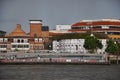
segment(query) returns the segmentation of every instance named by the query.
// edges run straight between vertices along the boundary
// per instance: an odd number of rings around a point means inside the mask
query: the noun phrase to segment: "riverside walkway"
[[[52,57],[50,58],[54,57],[52,58],[57,57],[63,57],[67,56],[72,57],[81,57],[79,56],[83,57],[85,56],[89,57],[87,56],[96,57],[102,57],[106,58],[108,56],[104,54],[88,54],[74,53],[23,53],[15,52],[11,52],[9,53],[0,53],[0,60],[2,58],[6,58],[10,59],[15,58],[31,58],[44,57]]]
[[[87,64],[85,63],[89,64],[87,63],[92,64],[107,64],[107,56],[104,54],[89,54],[73,53],[17,53],[19,52],[15,53],[16,52],[12,53],[0,53],[0,58],[2,63],[8,63],[12,64],[10,63],[14,64],[19,63],[19,64],[24,63],[38,63],[36,64],[41,63],[60,64],[85,64],[83,63]]]

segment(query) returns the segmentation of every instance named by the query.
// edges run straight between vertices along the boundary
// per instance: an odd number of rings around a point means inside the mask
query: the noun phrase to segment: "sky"
[[[43,20],[43,25],[45,26],[49,26],[50,29],[55,29],[56,25],[72,25],[72,24],[80,21],[81,20],[101,19],[120,19],[120,0],[0,0],[0,30],[2,30],[8,32],[8,33],[12,31],[16,26],[16,24],[21,24],[22,28],[25,32],[29,32],[29,20],[33,20],[31,19],[38,20]]]

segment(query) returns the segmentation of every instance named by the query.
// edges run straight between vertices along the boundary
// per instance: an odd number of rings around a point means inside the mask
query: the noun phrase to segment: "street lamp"
[[[120,45],[119,47],[118,39],[115,39],[115,42],[118,47],[118,48],[116,52],[116,59],[118,65],[119,63],[119,58],[118,60],[119,56],[119,51]]]
[[[94,36],[93,34],[92,27],[93,29],[92,22],[87,22],[87,24],[90,30],[90,36]]]

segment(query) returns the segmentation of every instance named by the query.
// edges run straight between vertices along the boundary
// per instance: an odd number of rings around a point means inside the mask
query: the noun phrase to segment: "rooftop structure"
[[[8,36],[13,36],[11,37],[20,36],[26,36],[26,32],[21,29],[21,25],[19,24],[17,24],[16,27]]]
[[[120,20],[118,19],[103,19],[99,20],[84,20],[77,22],[73,24],[72,23],[71,30],[68,30],[72,32],[83,33],[102,33],[107,34],[110,38],[115,39],[120,39]]]
[[[49,32],[50,36],[60,35],[68,33],[72,33],[67,30],[71,29],[71,25],[56,25],[56,29],[54,30],[50,30]]]
[[[56,25],[56,30],[59,31],[66,31],[70,29],[71,29],[71,25]]]
[[[6,32],[1,30],[0,31],[0,37],[5,36]]]
[[[30,36],[33,37],[41,37],[41,32],[42,24],[42,20],[29,20],[30,22]]]

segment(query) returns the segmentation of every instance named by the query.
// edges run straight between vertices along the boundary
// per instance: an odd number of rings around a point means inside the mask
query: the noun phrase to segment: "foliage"
[[[97,44],[97,48],[102,49],[103,47],[103,46],[100,40],[97,40],[96,44],[97,42],[96,46]]]
[[[93,33],[96,38],[101,39],[108,39],[109,38],[107,34],[99,33]]]
[[[111,54],[115,54],[117,52],[118,48],[118,46],[113,40],[109,39],[107,42],[107,46],[105,50],[107,53]]]
[[[84,47],[84,48],[88,49],[90,53],[94,53],[96,49],[97,51],[98,47],[100,49],[102,49],[103,46],[100,40],[99,41],[96,37],[92,36],[88,36],[85,38]]]
[[[16,47],[14,51],[16,52],[19,51]]]
[[[58,40],[58,41],[62,39],[85,39],[87,37],[85,36],[90,36],[90,34],[88,33],[68,33],[66,34],[54,36],[50,39],[54,40]],[[109,37],[108,36],[104,34],[105,35],[98,33],[100,34],[97,33],[92,34],[97,38],[101,39],[105,39]]]

